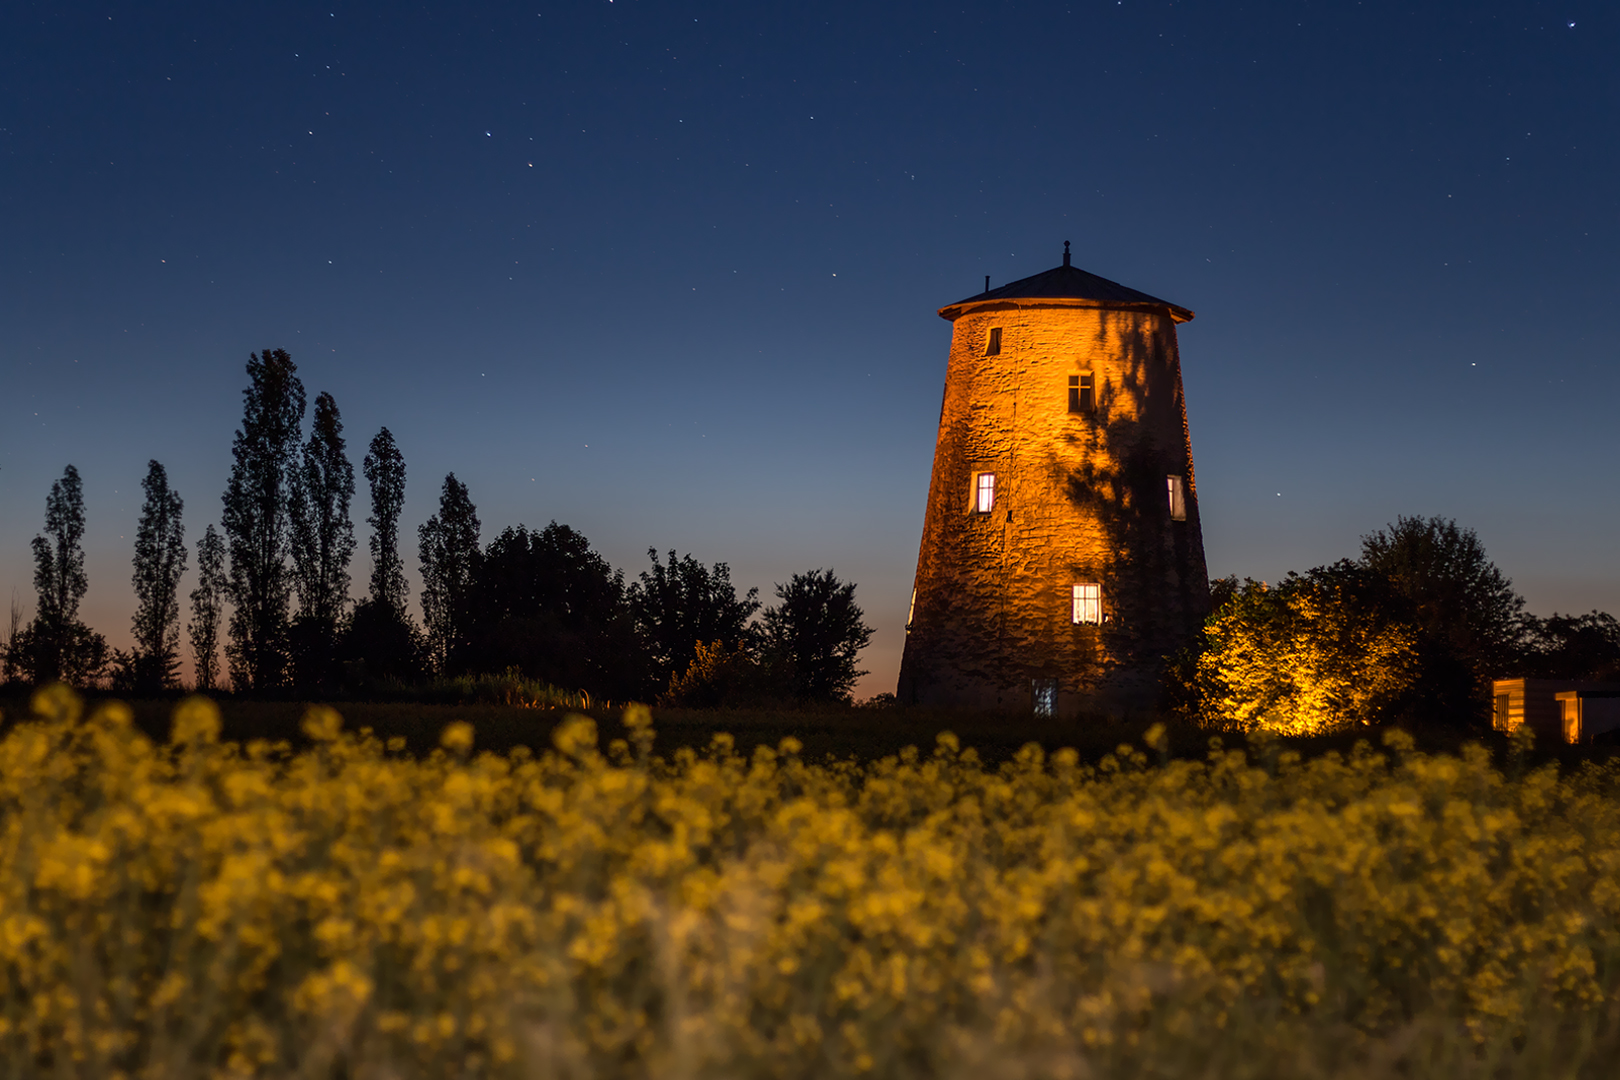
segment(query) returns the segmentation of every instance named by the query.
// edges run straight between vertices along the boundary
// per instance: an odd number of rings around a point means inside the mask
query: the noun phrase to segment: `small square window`
[[[986,355],[998,355],[1001,351],[1002,328],[998,327],[993,327],[989,329],[986,351]]]
[[[973,508],[976,513],[987,514],[993,510],[995,501],[995,474],[990,472],[983,472],[975,474],[973,498]]]
[[[1186,520],[1186,510],[1183,479],[1180,475],[1168,475],[1167,480],[1167,488],[1168,502],[1171,518],[1178,521]]]
[[[1058,687],[1058,680],[1054,678],[1037,678],[1032,680],[1033,715],[1038,718],[1053,718],[1056,714]]]
[[[1068,384],[1068,409],[1070,413],[1091,412],[1094,406],[1094,389],[1093,374],[1069,375]]]
[[[1100,625],[1103,621],[1101,586],[1095,583],[1084,583],[1072,585],[1072,621],[1076,624],[1093,624]]]

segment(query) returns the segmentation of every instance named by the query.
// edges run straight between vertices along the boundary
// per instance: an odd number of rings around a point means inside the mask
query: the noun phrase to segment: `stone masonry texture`
[[[955,304],[940,311],[953,322],[952,345],[898,692],[901,702],[1018,711],[1031,709],[1033,679],[1057,679],[1059,716],[1119,715],[1155,705],[1164,656],[1186,645],[1208,611],[1208,587],[1174,318],[1168,306],[1059,299],[1001,299]],[[1099,583],[1105,622],[1079,625],[1072,618],[1073,585]],[[1070,376],[1091,375],[1094,401],[1089,411],[1069,411]],[[995,474],[995,503],[989,514],[975,510],[975,475]],[[1182,477],[1186,520],[1172,520],[1167,479]],[[1000,329],[1000,354],[987,354],[994,328]]]

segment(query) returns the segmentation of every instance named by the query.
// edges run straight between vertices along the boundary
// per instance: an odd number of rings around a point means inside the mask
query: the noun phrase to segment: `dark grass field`
[[[791,736],[803,744],[806,759],[847,758],[870,760],[897,753],[909,745],[930,754],[940,732],[949,731],[988,762],[1004,761],[1032,742],[1050,751],[1072,746],[1087,761],[1096,761],[1124,742],[1142,746],[1142,736],[1158,717],[1045,720],[1025,715],[902,707],[878,708],[841,707],[698,710],[654,707],[655,752],[667,757],[680,747],[703,748],[719,733],[729,734],[742,754]],[[551,747],[551,730],[566,716],[581,711],[597,720],[602,744],[624,735],[619,707],[572,710],[485,703],[456,704],[348,701],[333,703],[351,732],[368,728],[380,738],[404,737],[407,753],[424,754],[436,748],[445,725],[460,720],[474,725],[477,749],[504,753],[520,745],[538,751]],[[299,722],[310,701],[251,699],[217,696],[223,719],[223,738],[234,741],[261,739],[304,745]],[[1252,747],[1243,735],[1221,734],[1222,744],[1267,756],[1292,749],[1306,758],[1330,751],[1347,752],[1361,739],[1381,747],[1383,729],[1364,728],[1328,737],[1267,739]],[[1509,739],[1490,730],[1408,727],[1422,751],[1455,752],[1468,742],[1481,741],[1504,763],[1512,756]],[[1553,761],[1571,769],[1586,761],[1604,761],[1620,753],[1620,742],[1604,741],[1592,746],[1569,747],[1543,739],[1521,765]],[[154,740],[167,740],[171,712],[178,698],[129,701],[138,725]],[[1169,756],[1198,759],[1208,754],[1213,733],[1168,719]],[[4,727],[30,714],[27,693],[0,694]],[[107,695],[90,695],[90,706]]]

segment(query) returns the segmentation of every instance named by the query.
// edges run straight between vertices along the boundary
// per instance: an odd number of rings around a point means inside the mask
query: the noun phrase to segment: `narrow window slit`
[[[1186,509],[1183,479],[1180,475],[1167,475],[1167,488],[1168,502],[1171,519],[1179,521],[1186,520]]]

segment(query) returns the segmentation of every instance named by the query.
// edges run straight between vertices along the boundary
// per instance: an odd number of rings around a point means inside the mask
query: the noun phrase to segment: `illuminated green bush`
[[[1262,730],[1291,735],[1320,734],[1381,720],[1412,686],[1419,673],[1416,633],[1406,624],[1390,619],[1369,598],[1366,583],[1351,569],[1335,567],[1287,577],[1277,588],[1248,580],[1207,622],[1195,666],[1198,694],[1198,718],[1210,727],[1242,731]]]

